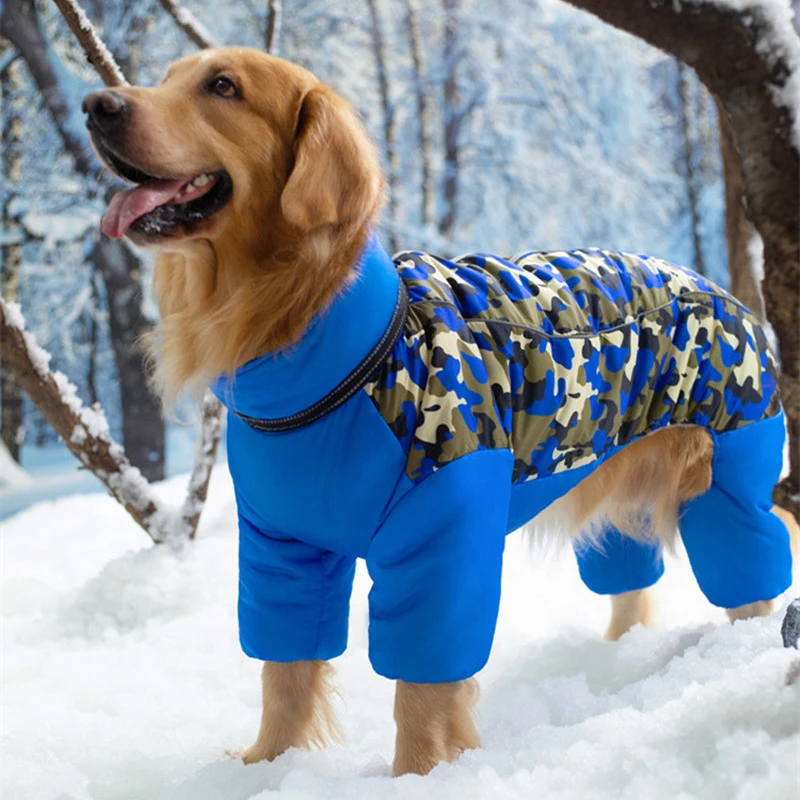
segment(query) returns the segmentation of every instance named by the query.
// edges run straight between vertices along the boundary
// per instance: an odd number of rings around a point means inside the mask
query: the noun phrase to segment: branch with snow
[[[207,495],[209,481],[215,460],[220,438],[222,414],[222,404],[209,389],[204,396],[201,429],[201,433],[196,445],[193,470],[189,482],[187,494],[181,513],[182,525],[189,538],[193,539]]]
[[[0,357],[13,373],[20,385],[74,455],[106,485],[112,494],[156,543],[168,538],[173,527],[173,516],[163,509],[151,493],[149,484],[125,456],[122,447],[111,438],[105,416],[99,408],[85,408],[77,396],[74,385],[60,372],[51,372],[49,368],[50,357],[25,330],[24,319],[17,304],[7,303],[0,297]]]
[[[107,86],[128,85],[124,75],[83,10],[76,0],[54,0],[62,15],[84,50],[89,61]]]
[[[159,0],[161,6],[175,21],[184,31],[193,42],[201,49],[217,47],[218,45],[208,30],[197,18],[192,12],[182,6],[175,0]]]

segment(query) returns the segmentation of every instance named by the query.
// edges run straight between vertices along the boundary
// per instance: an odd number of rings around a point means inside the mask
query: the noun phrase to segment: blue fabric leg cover
[[[480,450],[451,462],[422,481],[398,502],[374,538],[367,556],[367,565],[374,583],[370,593],[369,657],[375,671],[384,677],[419,683],[451,682],[469,678],[484,666],[491,650],[500,598],[502,561],[513,464],[511,453],[506,450]]]
[[[656,583],[663,573],[664,569],[661,547],[658,542],[647,542],[637,541],[625,536],[613,527],[604,530],[598,542],[579,541],[575,543],[574,547],[582,580],[591,591],[600,594],[616,594],[646,588]]]
[[[780,475],[785,431],[783,413],[774,417],[715,436],[712,485],[707,492],[687,504],[682,514],[679,527],[695,576],[702,591],[712,604],[728,608],[774,598],[791,585],[791,557],[788,532],[783,522],[771,512],[773,488]]]

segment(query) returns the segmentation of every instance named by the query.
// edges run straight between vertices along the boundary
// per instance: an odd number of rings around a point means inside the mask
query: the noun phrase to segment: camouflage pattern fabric
[[[652,257],[589,249],[566,252],[529,252],[509,261],[492,255],[469,255],[452,262],[419,252],[400,252],[394,262],[411,301],[405,329],[387,360],[365,389],[406,451],[408,478],[417,482],[453,460],[479,449],[509,448],[515,455],[515,484],[590,464],[607,451],[666,425],[692,423],[722,433],[779,413],[777,369],[762,329],[753,315],[729,294],[696,273]]]

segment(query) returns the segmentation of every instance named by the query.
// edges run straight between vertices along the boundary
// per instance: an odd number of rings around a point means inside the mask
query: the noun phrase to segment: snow
[[[4,442],[0,440],[0,489],[18,489],[22,487],[28,487],[32,482],[32,478],[13,458]]]
[[[800,41],[795,30],[793,22],[795,11],[790,0],[716,0],[716,4],[725,9],[746,13],[752,19],[764,20],[767,24],[764,29],[759,28],[756,49],[771,66],[780,61],[785,65],[787,74],[783,77],[783,85],[770,87],[777,104],[787,109],[792,119],[792,143],[796,149],[800,151]]]
[[[684,558],[668,559],[667,573],[656,590],[661,628],[633,630],[616,644],[602,641],[608,606],[581,586],[571,554],[531,556],[516,534],[508,539],[500,620],[492,659],[482,674],[479,724],[484,746],[425,777],[389,778],[393,744],[392,685],[372,672],[366,659],[366,575],[360,568],[353,597],[349,650],[335,662],[342,696],[338,709],[349,744],[322,751],[290,751],[274,762],[245,767],[223,751],[251,744],[259,723],[259,665],[239,652],[235,623],[236,543],[233,490],[225,469],[217,469],[196,541],[180,550],[154,546],[111,498],[91,494],[40,503],[2,524],[3,666],[2,800],[67,800],[141,798],[157,800],[308,800],[312,798],[419,799],[546,798],[550,800],[791,800],[799,791],[800,681],[787,685],[787,674],[797,670],[798,653],[779,646],[782,610],[800,587],[794,586],[771,617],[728,625],[722,612],[703,601]],[[185,475],[155,487],[162,501],[175,506],[185,491]]]
[[[95,209],[77,208],[71,212],[55,214],[29,211],[22,218],[22,223],[26,231],[32,236],[45,240],[46,246],[52,247],[59,242],[68,242],[77,240],[84,236],[89,229],[97,227],[99,216]]]

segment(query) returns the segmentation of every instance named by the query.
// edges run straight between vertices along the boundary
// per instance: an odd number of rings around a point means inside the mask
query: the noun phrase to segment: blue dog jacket
[[[236,492],[240,533],[239,623],[242,647],[249,656],[275,661],[334,658],[346,648],[349,603],[356,558],[365,558],[373,583],[369,596],[371,661],[378,674],[413,682],[457,681],[475,674],[487,661],[495,629],[505,535],[539,513],[622,447],[668,424],[697,424],[708,429],[715,443],[712,487],[684,508],[679,528],[699,585],[711,603],[730,608],[779,595],[791,582],[791,561],[786,526],[771,513],[771,492],[781,469],[784,424],[777,398],[775,364],[758,323],[735,299],[700,276],[661,260],[597,250],[526,254],[511,261],[481,254],[448,261],[418,252],[401,253],[392,260],[372,234],[355,269],[355,277],[291,350],[262,357],[215,381],[214,390],[229,409],[228,456]],[[659,549],[607,530],[601,548],[578,549],[580,576],[597,593],[618,593],[651,585],[663,571]]]

